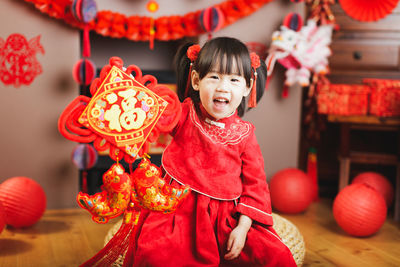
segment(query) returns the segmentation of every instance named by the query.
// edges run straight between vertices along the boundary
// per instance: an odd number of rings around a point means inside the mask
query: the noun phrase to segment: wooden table
[[[395,192],[394,203],[395,207],[394,218],[396,221],[400,221],[400,118],[398,117],[357,116],[328,115],[327,120],[330,122],[340,124],[340,153],[339,157],[340,163],[339,191],[349,184],[349,179],[350,167],[352,163],[365,164],[392,165],[396,168]],[[397,132],[397,154],[377,153],[354,151],[351,148],[350,140],[351,130],[376,131],[393,131]],[[375,140],[371,140],[372,143]]]
[[[104,239],[108,231],[119,219],[114,219],[109,224],[101,225],[92,222],[88,213],[80,209],[70,209],[66,210],[48,210],[40,221],[31,228],[23,229],[5,229],[0,235],[0,267],[62,267],[77,266],[95,254],[103,245]],[[307,249],[305,261],[303,266],[319,266],[323,267],[338,266],[400,266],[400,259],[399,255],[400,247],[400,225],[388,219],[378,233],[369,238],[356,238],[347,235],[337,226],[333,218],[331,208],[332,203],[328,200],[322,200],[317,203],[313,203],[304,214],[294,215],[279,214],[288,219],[296,225],[304,237]]]

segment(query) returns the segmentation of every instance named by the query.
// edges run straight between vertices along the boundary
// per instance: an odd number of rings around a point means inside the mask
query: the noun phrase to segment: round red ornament
[[[295,168],[287,168],[280,171],[273,175],[271,179],[269,184],[270,188],[271,202],[273,207],[277,210],[284,213],[299,213],[305,211],[312,201],[313,193],[313,186],[312,182],[310,178],[307,174],[300,170]]]
[[[0,200],[0,233],[2,232],[5,227],[6,223],[5,222],[5,214],[3,205],[2,204]]]
[[[42,216],[46,208],[46,196],[44,191],[40,185],[37,182],[30,178],[24,177],[12,177],[0,184],[0,200],[3,205],[5,213],[5,223],[16,228],[31,226],[37,222]]]
[[[199,16],[199,23],[202,28],[209,33],[214,32],[222,28],[225,22],[224,16],[222,12],[219,7],[213,6],[202,10]]]
[[[83,85],[89,85],[95,77],[96,73],[96,67],[94,63],[91,60],[87,59],[81,59],[74,65],[73,70],[73,77],[76,82]]]
[[[380,193],[381,193],[384,198],[386,202],[387,208],[388,206],[389,208],[393,201],[394,195],[394,189],[392,185],[388,179],[384,176],[378,173],[374,172],[363,172],[358,175],[353,179],[352,184],[357,183],[365,183],[376,190]]]
[[[85,170],[90,169],[97,163],[98,157],[97,151],[95,149],[92,145],[88,144],[79,144],[73,149],[72,154],[72,159],[73,163],[77,166],[79,170]]]
[[[369,236],[377,232],[383,224],[386,219],[387,209],[385,201],[382,195],[370,186],[364,183],[356,183],[347,186],[340,191],[333,202],[333,215],[338,225],[347,233],[351,235],[360,237]]]

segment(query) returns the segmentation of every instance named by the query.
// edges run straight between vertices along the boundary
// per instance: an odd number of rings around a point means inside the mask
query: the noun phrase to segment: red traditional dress
[[[164,151],[162,162],[167,178],[173,183],[189,185],[192,191],[174,213],[166,214],[144,211],[137,226],[136,245],[133,255],[134,266],[297,266],[290,251],[281,240],[272,227],[273,222],[272,218],[269,191],[264,170],[263,158],[254,133],[254,127],[251,123],[243,121],[235,114],[215,122],[201,107],[201,113],[198,117],[193,102],[187,98],[182,105],[182,116],[172,133],[173,141]],[[224,260],[228,237],[237,224],[240,214],[245,214],[254,220],[248,233],[246,243],[239,257],[231,261]]]

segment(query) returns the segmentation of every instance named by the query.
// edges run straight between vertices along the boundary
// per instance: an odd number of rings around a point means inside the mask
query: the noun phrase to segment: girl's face
[[[218,72],[218,66],[209,72],[200,80],[199,75],[194,69],[191,74],[193,90],[199,91],[199,93],[201,104],[208,113],[210,115],[217,120],[227,117],[233,114],[241,103],[242,99],[250,93],[252,82],[249,87],[247,87],[245,78],[238,74],[233,73],[229,74],[223,74]]]

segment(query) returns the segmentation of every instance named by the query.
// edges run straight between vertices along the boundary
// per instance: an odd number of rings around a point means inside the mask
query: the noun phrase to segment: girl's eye
[[[216,75],[210,75],[209,77],[212,79],[218,79],[218,76]]]

